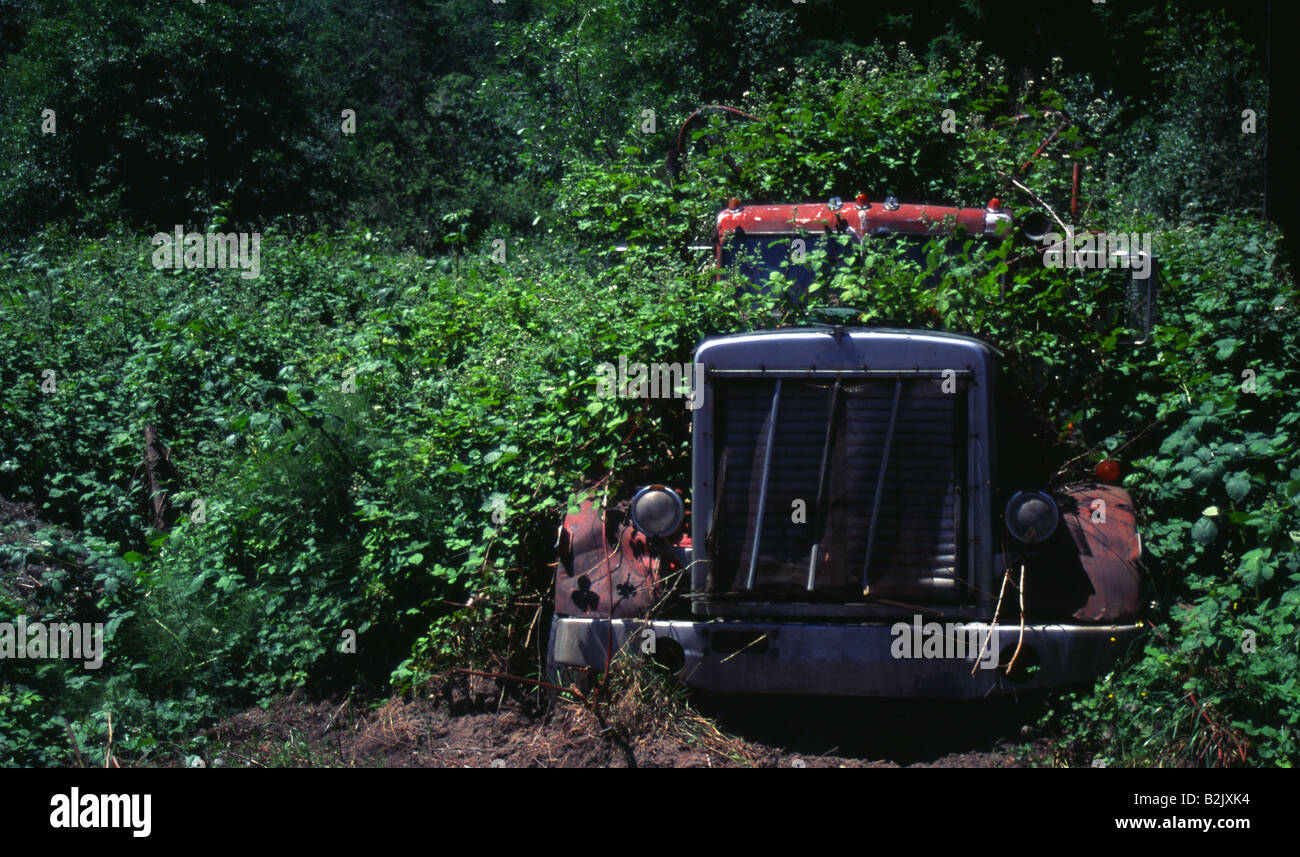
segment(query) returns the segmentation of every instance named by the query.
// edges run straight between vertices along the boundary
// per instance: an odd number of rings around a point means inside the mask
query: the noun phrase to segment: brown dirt
[[[628,697],[594,706],[574,700],[560,700],[549,713],[537,715],[492,683],[474,679],[469,690],[410,700],[393,699],[369,709],[351,702],[306,701],[296,697],[284,698],[267,709],[251,708],[223,722],[208,732],[216,747],[204,763],[230,767],[678,767],[1003,767],[1025,765],[1009,745],[934,753],[925,758],[873,758],[856,753],[816,752],[787,748],[719,731],[714,721],[685,706],[668,712],[639,696],[634,705]]]

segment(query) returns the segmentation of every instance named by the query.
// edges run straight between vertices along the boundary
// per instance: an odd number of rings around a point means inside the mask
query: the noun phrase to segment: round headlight
[[[1028,544],[1043,542],[1053,534],[1060,520],[1059,510],[1054,500],[1044,492],[1035,491],[1031,492],[1018,492],[1008,502],[1005,513],[1006,524],[1010,533],[1017,539]]]
[[[680,497],[672,490],[662,485],[652,485],[642,488],[633,498],[630,505],[630,515],[633,526],[639,531],[651,537],[665,537],[677,531],[681,525],[684,517],[684,505]]]
[[[1045,238],[1050,229],[1050,224],[1046,217],[1039,211],[1031,211],[1019,218],[1021,233],[1025,239],[1032,243],[1039,243]]]

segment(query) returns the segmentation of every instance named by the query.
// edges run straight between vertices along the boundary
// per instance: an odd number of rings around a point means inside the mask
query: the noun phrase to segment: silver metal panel
[[[891,624],[815,624],[769,621],[696,622],[557,618],[553,630],[553,661],[561,666],[605,668],[608,642],[612,639],[614,649],[637,657],[651,638],[657,647],[673,640],[686,655],[681,677],[688,686],[716,692],[927,698],[971,698],[1088,681],[1107,669],[1140,631],[1140,626],[1029,625],[1025,628],[1024,645],[1034,649],[1040,668],[1026,681],[1011,682],[1000,669],[975,668],[975,657],[895,658],[890,650],[895,638]],[[998,644],[1014,646],[1019,636],[1018,624],[998,624]],[[977,621],[964,626],[982,636],[991,626]],[[731,641],[718,652],[713,644],[720,633]],[[763,645],[744,646],[735,640],[763,640]]]

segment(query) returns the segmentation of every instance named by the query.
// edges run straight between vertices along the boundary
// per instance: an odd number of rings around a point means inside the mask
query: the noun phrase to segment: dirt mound
[[[222,722],[208,734],[222,748],[205,761],[209,765],[269,767],[287,766],[398,767],[716,767],[730,763],[722,754],[669,739],[639,736],[631,740],[608,727],[588,706],[562,701],[547,716],[531,716],[510,699],[498,710],[453,714],[443,702],[430,699],[407,701],[392,699],[378,707],[368,709],[347,701],[339,706],[329,702],[307,703],[290,697],[266,709],[252,708]]]

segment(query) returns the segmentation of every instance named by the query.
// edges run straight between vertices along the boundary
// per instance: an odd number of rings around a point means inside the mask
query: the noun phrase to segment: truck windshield
[[[741,289],[768,292],[780,291],[798,300],[825,287],[865,286],[869,278],[879,275],[884,267],[896,275],[916,276],[925,271],[931,237],[894,235],[874,237],[862,243],[850,235],[782,235],[732,235],[722,246],[721,265],[732,277],[741,279]]]

